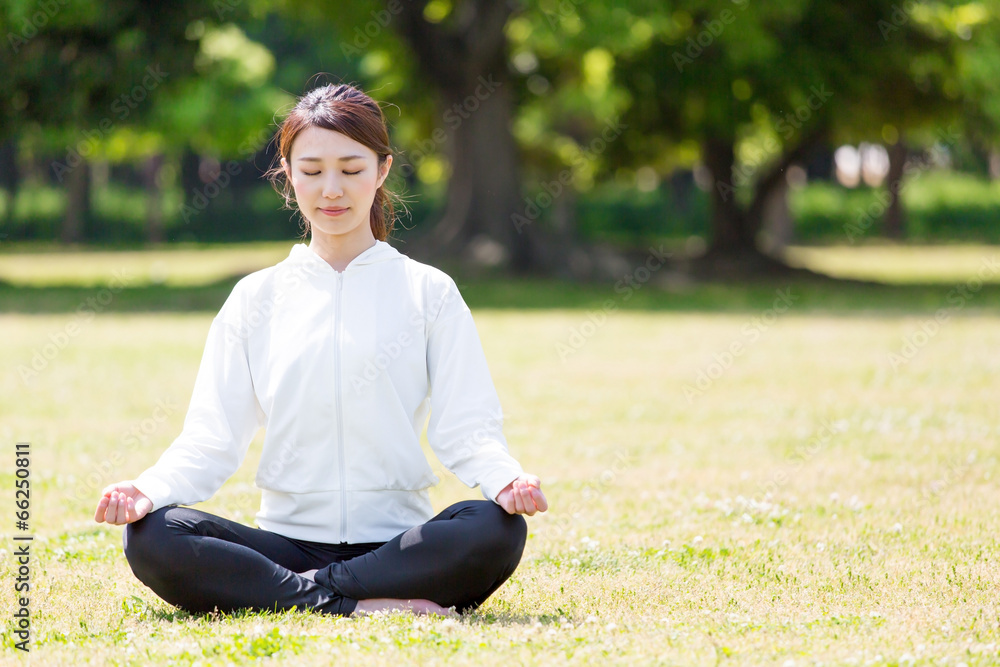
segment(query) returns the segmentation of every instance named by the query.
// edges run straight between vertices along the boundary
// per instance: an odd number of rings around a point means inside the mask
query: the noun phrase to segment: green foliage
[[[971,241],[1000,243],[1000,227],[997,223],[996,211],[1000,208],[1000,182],[965,174],[939,172],[918,176],[907,183],[902,195],[907,214],[906,236],[909,240],[926,242]],[[877,239],[881,234],[881,214],[887,202],[884,188],[859,188],[853,190],[830,184],[816,183],[790,194],[790,205],[795,221],[795,235],[799,240],[845,243],[851,240],[847,233],[851,226],[871,222],[861,236],[867,239]]]
[[[680,203],[675,192],[664,187],[651,192],[638,192],[633,188],[610,182],[581,195],[576,199],[577,233],[582,240],[610,242],[620,246],[639,246],[663,239],[683,240],[691,236],[708,237],[708,195],[693,186]],[[959,240],[978,242],[1000,242],[1000,227],[996,223],[996,212],[1000,207],[1000,182],[954,172],[936,172],[914,176],[902,191],[907,213],[907,237],[913,241],[932,242]],[[300,231],[297,215],[279,208],[280,204],[271,186],[261,184],[238,193],[223,189],[207,208],[185,222],[181,214],[181,192],[176,188],[164,192],[167,238],[172,241],[229,242],[294,238]],[[818,180],[801,189],[792,190],[789,199],[797,242],[844,243],[882,238],[881,214],[886,204],[885,188],[847,188]],[[113,184],[94,192],[95,219],[88,230],[89,239],[103,243],[136,244],[145,240],[145,195],[141,190]],[[0,223],[0,233],[5,241],[53,238],[65,205],[64,193],[54,187],[23,187],[17,200],[12,224]],[[439,193],[409,192],[408,213],[401,210],[395,237],[403,240],[432,222],[441,204]],[[537,224],[552,225],[552,207],[543,210]],[[860,220],[864,224],[862,233],[850,238],[847,231]],[[4,219],[7,203],[6,194],[0,191],[0,220]],[[528,199],[537,200],[545,191],[527,192]]]
[[[505,27],[515,113],[510,125],[521,149],[520,173],[528,196],[558,175],[583,195],[577,208],[581,236],[638,242],[655,235],[711,234],[706,230],[709,208],[700,192],[681,213],[662,184],[702,160],[707,138],[732,144],[738,203],[749,203],[755,186],[780,156],[825,127],[832,142],[867,140],[925,145],[934,139],[933,127],[956,122],[979,154],[991,145],[1000,127],[1000,94],[995,84],[1000,55],[1000,2],[862,0],[765,3],[748,0],[630,0],[612,3],[530,0],[519,5]],[[417,167],[412,185],[442,193],[449,167],[447,146],[431,137],[448,122],[398,30],[400,17],[393,3],[262,0],[172,3],[153,12],[134,0],[57,2],[50,13],[39,2],[17,1],[0,6],[0,32],[17,37],[0,56],[0,96],[11,102],[0,107],[0,134],[16,135],[22,157],[38,165],[80,149],[115,164],[166,152],[169,161],[162,183],[170,193],[182,150],[220,159],[246,159],[265,146],[293,96],[324,80],[357,82],[384,102],[400,167],[408,162]],[[287,219],[275,217],[259,190],[224,194],[195,219],[178,224],[176,194],[169,193],[164,212],[175,239],[235,238],[233,227],[260,238],[273,238],[287,230]],[[132,241],[143,235],[144,204],[113,192],[95,199],[95,219],[85,231],[88,239]],[[954,227],[966,238],[987,229],[982,207],[939,205],[943,215],[916,213],[912,230],[924,239]],[[19,203],[12,238],[56,237],[51,194],[36,202]],[[853,194],[830,200],[831,211],[803,202],[800,217],[803,238],[820,238],[854,209]],[[428,2],[424,17],[445,24],[461,21],[463,2]],[[628,195],[628,185],[643,180],[661,183],[661,194]],[[168,74],[153,87],[142,86],[151,66]],[[306,83],[318,71],[329,75]]]
[[[589,240],[606,240],[623,245],[639,245],[657,238],[683,239],[692,235],[706,236],[707,232],[708,200],[700,190],[692,189],[688,197],[687,210],[682,209],[667,190],[662,188],[651,192],[636,192],[634,188],[621,187],[613,183],[581,195],[577,203],[577,228],[580,236]]]
[[[25,127],[68,131],[97,130],[106,135],[110,126],[126,120],[130,125],[149,114],[150,105],[143,104],[149,92],[167,79],[181,79],[191,72],[198,43],[187,38],[186,32],[190,23],[205,16],[207,7],[201,2],[170,2],[152,11],[143,3],[132,0],[97,2],[90,0],[73,0],[69,2],[41,3],[31,2],[5,3],[4,16],[14,41],[0,54],[0,65],[8,75],[2,80],[1,95],[14,101],[2,126],[4,137]],[[152,77],[150,71],[164,72]]]

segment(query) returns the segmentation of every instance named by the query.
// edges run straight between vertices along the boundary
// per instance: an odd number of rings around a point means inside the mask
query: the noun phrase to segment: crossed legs
[[[325,613],[345,615],[368,608],[357,601],[374,599],[423,600],[464,611],[478,607],[511,575],[519,563],[526,537],[526,523],[521,515],[509,515],[494,503],[485,501],[464,501],[450,506],[429,521],[411,529],[382,544],[324,544],[285,537],[186,507],[165,507],[126,527],[123,537],[126,557],[136,577],[167,602],[192,612],[245,609],[310,609]],[[297,573],[316,570],[313,581]]]

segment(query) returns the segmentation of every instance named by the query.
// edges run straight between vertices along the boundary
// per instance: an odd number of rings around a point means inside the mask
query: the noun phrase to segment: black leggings
[[[125,554],[135,576],[164,600],[189,612],[231,611],[239,609],[280,610],[295,608],[349,616],[359,600],[375,598],[426,599],[463,612],[480,606],[513,572],[520,561],[526,537],[526,522],[521,515],[510,515],[493,502],[473,500],[455,503],[428,521],[384,543],[330,544],[294,539],[185,507],[171,506],[154,511],[139,521],[126,526],[123,537]],[[296,573],[318,568],[314,583]]]

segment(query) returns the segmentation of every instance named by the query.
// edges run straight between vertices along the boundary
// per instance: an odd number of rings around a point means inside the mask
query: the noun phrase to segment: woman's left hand
[[[499,505],[510,514],[525,514],[530,516],[538,512],[545,512],[548,508],[547,500],[540,488],[541,484],[538,477],[530,474],[522,474],[500,491],[496,498]]]

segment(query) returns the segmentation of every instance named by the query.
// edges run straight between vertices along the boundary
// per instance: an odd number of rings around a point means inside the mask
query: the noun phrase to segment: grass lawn
[[[142,472],[179,433],[210,321],[238,272],[266,265],[288,254],[284,246],[162,252],[159,256],[68,253],[0,256],[0,369],[0,441],[9,463],[0,468],[8,519],[1,527],[5,664],[27,661],[14,647],[14,443],[31,442],[31,660],[36,664],[251,664],[269,655],[273,664],[857,664],[1000,665],[1000,492],[997,487],[1000,428],[1000,273],[984,270],[1000,251],[991,247],[923,249],[935,257],[932,270],[904,249],[803,251],[798,261],[861,277],[877,275],[893,286],[757,283],[662,289],[650,281],[626,298],[611,285],[576,286],[540,281],[458,281],[473,311],[504,408],[511,452],[542,479],[552,509],[529,520],[529,540],[519,570],[480,610],[457,621],[396,615],[346,620],[300,612],[209,617],[178,613],[133,578],[121,550],[121,529],[92,523],[99,488]],[[252,482],[260,437],[244,465],[203,508],[251,524],[259,497]],[[459,499],[482,497],[447,475],[432,495],[437,508]],[[123,266],[132,276],[125,285],[113,282]]]

